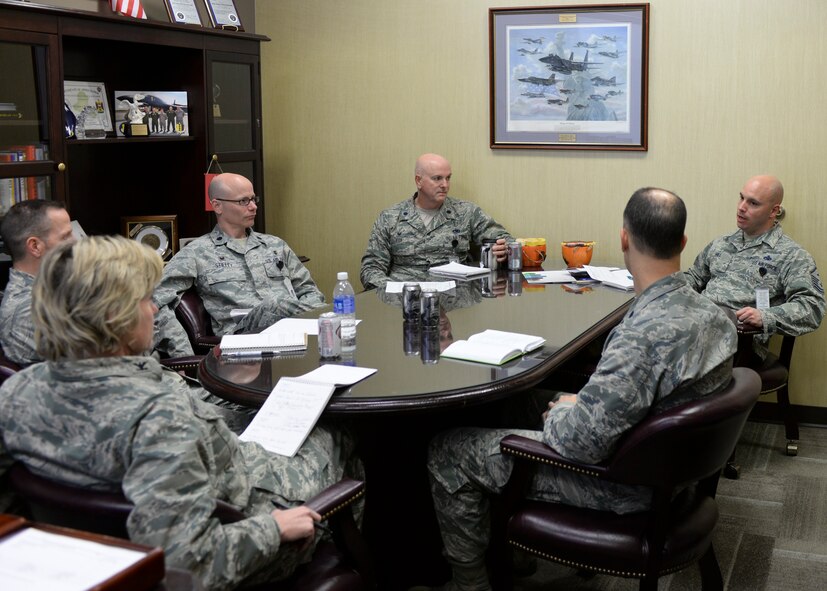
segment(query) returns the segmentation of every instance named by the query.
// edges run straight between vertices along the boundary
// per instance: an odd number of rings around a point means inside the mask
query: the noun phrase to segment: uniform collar
[[[770,230],[754,238],[749,239],[741,229],[737,230],[727,238],[729,242],[733,244],[736,248],[742,248],[756,246],[762,243],[766,243],[770,247],[774,248],[783,235],[783,232],[780,224],[777,221]]]
[[[630,316],[637,308],[647,306],[650,302],[687,285],[683,271],[678,272],[668,275],[656,281],[647,287],[635,300],[629,312]]]
[[[210,234],[210,240],[217,246],[226,246],[231,245],[234,239],[227,235],[218,224],[216,224]],[[247,250],[258,245],[263,244],[263,242],[257,233],[252,230],[252,228],[248,228],[246,231],[247,235]]]
[[[453,220],[456,216],[456,209],[457,201],[453,198],[448,196],[439,209],[434,219],[435,220],[434,227],[437,227],[437,219]],[[405,203],[400,214],[400,217],[409,221],[419,219],[418,210],[415,201],[417,194],[416,191]]]
[[[116,357],[100,357],[78,360],[52,361],[46,362],[50,372],[55,376],[65,381],[87,381],[120,377],[131,378],[140,377],[161,380],[163,368],[154,358],[146,356],[118,356]]]
[[[9,271],[10,278],[14,277],[24,285],[33,285],[35,277],[27,272],[16,269],[12,267]]]

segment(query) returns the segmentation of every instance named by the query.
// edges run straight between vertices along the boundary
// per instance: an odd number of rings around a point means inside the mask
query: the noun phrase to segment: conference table
[[[321,419],[348,426],[358,439],[358,452],[366,467],[367,497],[363,531],[374,557],[381,590],[403,590],[414,584],[440,584],[448,575],[447,565],[441,555],[441,542],[430,495],[426,462],[428,441],[439,431],[458,426],[503,426],[510,411],[522,407],[538,385],[546,389],[558,368],[601,337],[620,321],[632,301],[633,293],[596,285],[529,285],[519,273],[501,272],[458,284],[455,289],[440,294],[441,315],[438,330],[419,331],[403,322],[401,295],[373,289],[356,295],[357,341],[356,351],[332,360],[320,359],[315,335],[309,337],[307,350],[300,354],[236,361],[221,356],[217,347],[200,363],[199,378],[205,388],[222,398],[251,407],[260,407],[281,377],[298,377],[326,363],[350,364],[379,370],[353,386],[336,390]],[[544,337],[544,346],[499,366],[441,358],[438,353],[453,340],[464,339],[489,328]],[[313,319],[331,308],[327,306],[302,315]]]
[[[325,416],[355,415],[360,416],[438,412],[497,401],[537,385],[596,338],[618,323],[630,304],[634,293],[597,285],[528,284],[519,274],[501,272],[479,279],[458,283],[455,289],[440,294],[441,319],[438,331],[423,331],[403,321],[400,295],[374,289],[356,295],[357,343],[355,351],[333,360],[320,359],[316,336],[309,336],[307,350],[301,354],[239,360],[222,357],[216,348],[199,366],[199,378],[205,388],[220,397],[250,407],[260,407],[280,377],[298,377],[328,362],[378,369],[371,377],[336,392],[325,410]],[[547,339],[543,347],[499,366],[440,358],[438,352],[454,340],[464,339],[487,328],[539,336]],[[305,313],[304,318],[315,318],[332,307],[328,306]]]

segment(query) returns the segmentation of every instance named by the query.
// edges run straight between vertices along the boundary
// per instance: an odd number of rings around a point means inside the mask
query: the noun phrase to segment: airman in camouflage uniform
[[[274,503],[296,505],[347,475],[362,477],[361,465],[352,455],[353,444],[342,432],[317,425],[294,458],[274,455],[255,443],[241,441],[229,430],[216,407],[202,402],[177,373],[163,370],[158,361],[142,355],[153,342],[153,321],[157,308],[150,297],[162,274],[162,261],[154,251],[123,237],[95,236],[56,246],[45,259],[34,285],[32,313],[38,350],[47,359],[8,378],[0,391],[0,480],[13,459],[21,462],[35,473],[83,488],[122,492],[134,506],[126,525],[132,541],[163,547],[168,563],[194,571],[209,589],[221,590],[285,577],[312,554],[317,534],[313,523],[321,517],[305,506],[277,510]],[[218,498],[243,511],[245,519],[224,526],[212,515]]]
[[[472,244],[481,244],[484,239],[499,239],[494,251],[500,261],[507,256],[505,242],[512,238],[505,229],[473,203],[449,197],[451,166],[443,157],[433,154],[426,154],[418,158],[415,173],[417,191],[411,198],[381,212],[373,226],[366,251],[361,260],[360,280],[365,288],[383,287],[387,281],[422,280],[431,266],[447,263],[451,257],[462,263],[470,261],[469,253]]]
[[[279,320],[324,305],[324,297],[297,256],[283,240],[277,237],[254,232],[251,228],[255,220],[256,200],[251,182],[239,175],[227,173],[216,176],[210,186],[210,194],[218,223],[211,233],[195,240],[176,254],[166,266],[162,280],[153,296],[164,322],[155,323],[162,331],[156,335],[156,347],[165,338],[172,343],[176,336],[162,329],[177,321],[170,318],[184,291],[194,286],[212,320],[214,333],[218,335],[261,330]],[[176,343],[174,351],[166,350],[169,355],[187,355],[188,343]],[[232,309],[250,309],[249,313],[238,321],[231,314]],[[237,202],[247,198],[251,199],[245,206]]]
[[[454,577],[447,589],[480,591],[490,589],[483,561],[489,534],[488,495],[500,493],[510,475],[513,461],[499,452],[500,439],[513,432],[545,443],[562,455],[578,461],[598,463],[611,456],[621,436],[649,414],[719,391],[729,382],[737,340],[733,324],[719,307],[690,289],[680,272],[680,252],[684,246],[685,209],[679,197],[659,189],[641,189],[633,195],[626,208],[621,242],[627,266],[635,278],[637,298],[619,325],[610,333],[595,373],[578,395],[564,395],[547,410],[542,431],[469,428],[457,429],[437,436],[430,445],[428,465],[433,496],[447,557],[452,564]],[[540,468],[530,488],[529,497],[624,514],[646,509],[651,501],[650,489],[610,483],[548,466]],[[655,229],[665,237],[655,241],[644,234],[647,228]]]
[[[69,215],[61,203],[47,200],[29,200],[14,205],[5,215],[0,231],[13,262],[9,275],[9,280],[0,305],[0,343],[6,356],[19,365],[24,366],[43,360],[35,350],[34,331],[31,315],[31,289],[40,265],[41,258],[55,245],[73,238]]]
[[[34,328],[31,317],[31,290],[34,279],[32,275],[13,268],[9,270],[9,280],[0,305],[0,339],[5,356],[22,367],[42,360],[35,350],[34,335]]]
[[[751,328],[762,329],[764,334],[755,336],[753,343],[755,352],[761,359],[765,357],[770,336],[779,333],[797,336],[818,329],[825,312],[825,302],[823,286],[814,260],[808,252],[784,234],[778,220],[782,215],[783,188],[777,178],[762,175],[750,179],[742,189],[737,214],[738,230],[734,233],[714,240],[697,256],[693,265],[686,273],[688,283],[696,290],[720,305],[733,310],[738,320]],[[769,309],[758,310],[756,304],[756,290],[759,286],[767,288],[769,293]]]
[[[362,478],[361,466],[353,456],[352,444],[342,433],[317,425],[296,456],[289,458],[269,453],[256,443],[240,442],[210,405],[199,401],[177,374],[165,370],[151,357],[123,356],[37,364],[15,375],[0,389],[0,475],[15,458],[36,473],[72,485],[97,490],[121,490],[135,506],[126,524],[132,541],[164,548],[167,564],[192,570],[208,589],[233,589],[241,584],[284,578],[313,553],[313,546],[299,552],[300,543],[281,544],[279,530],[271,514],[273,500],[295,506],[346,475]],[[240,509],[248,518],[234,524],[222,525],[211,515],[219,498]]]

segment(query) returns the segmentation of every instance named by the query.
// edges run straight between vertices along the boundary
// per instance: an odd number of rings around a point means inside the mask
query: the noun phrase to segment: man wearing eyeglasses
[[[224,173],[215,177],[210,184],[208,193],[218,222],[212,232],[193,241],[176,254],[165,267],[162,279],[154,294],[154,300],[159,309],[156,325],[156,348],[173,356],[192,354],[191,345],[175,335],[182,333],[173,312],[184,292],[194,287],[211,318],[214,332],[218,335],[261,330],[281,319],[323,305],[324,297],[297,256],[282,238],[252,231],[260,198],[255,195],[252,183],[240,174]],[[247,314],[239,319],[233,310],[244,310]]]

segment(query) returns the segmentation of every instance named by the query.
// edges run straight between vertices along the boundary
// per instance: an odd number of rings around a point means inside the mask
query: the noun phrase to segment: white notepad
[[[307,348],[307,334],[298,332],[276,332],[272,333],[225,335],[221,337],[220,344],[221,354],[229,354],[242,352],[247,353],[273,353],[302,351]]]
[[[351,385],[375,373],[377,369],[327,364],[297,378],[281,378],[253,420],[239,437],[240,440],[257,442],[270,452],[290,457],[295,455],[317,422],[337,386]]]

